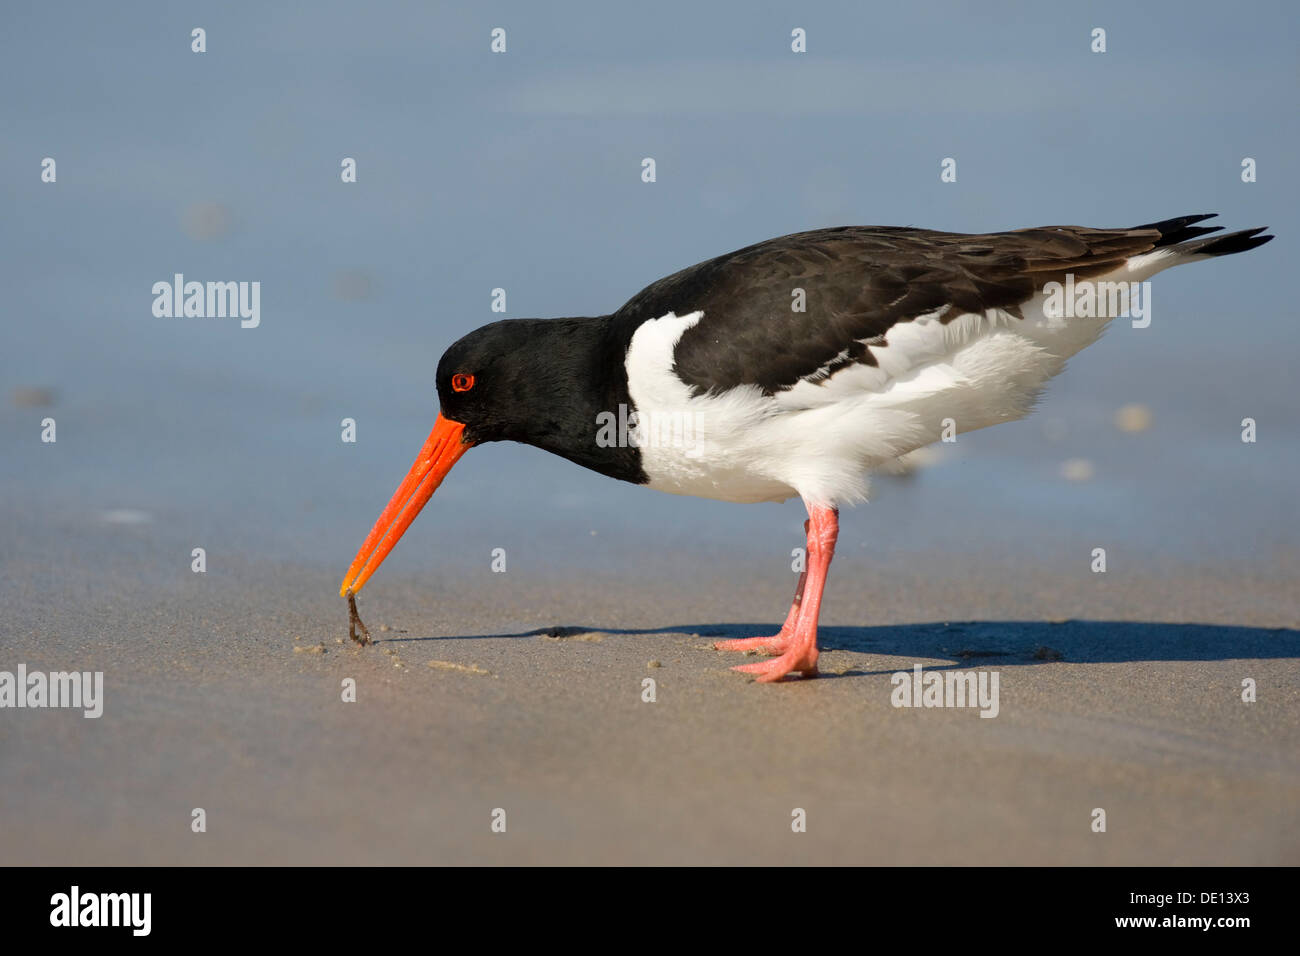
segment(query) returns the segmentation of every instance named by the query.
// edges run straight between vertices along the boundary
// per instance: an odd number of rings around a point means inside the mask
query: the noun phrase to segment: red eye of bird
[[[457,392],[464,392],[470,390],[473,386],[475,380],[473,374],[460,373],[454,374],[451,381],[453,390]]]

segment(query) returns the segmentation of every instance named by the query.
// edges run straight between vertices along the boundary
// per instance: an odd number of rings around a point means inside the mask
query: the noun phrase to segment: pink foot
[[[735,671],[757,675],[757,682],[774,682],[782,679],[796,670],[808,678],[818,673],[817,664],[819,653],[814,640],[796,643],[778,657],[768,660],[732,667]]]
[[[757,651],[770,654],[782,654],[788,650],[792,640],[790,634],[783,629],[780,633],[770,636],[730,639],[715,642],[713,646],[715,650],[736,651]]]

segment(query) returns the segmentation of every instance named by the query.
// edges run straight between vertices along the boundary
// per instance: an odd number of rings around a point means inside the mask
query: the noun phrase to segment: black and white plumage
[[[839,227],[775,238],[689,267],[647,286],[612,315],[591,318],[500,321],[468,334],[449,348],[438,365],[439,426],[349,572],[342,590],[358,591],[450,467],[437,464],[446,451],[498,439],[528,443],[610,476],[669,492],[743,502],[802,498],[810,511],[808,601],[802,579],[791,614],[779,635],[730,645],[779,651],[780,659],[743,667],[768,680],[815,668],[817,607],[834,543],[838,506],[866,497],[869,472],[939,438],[948,421],[960,433],[1020,418],[1030,411],[1044,385],[1105,329],[1107,318],[1060,318],[1045,310],[1052,282],[1140,283],[1170,266],[1250,250],[1272,239],[1261,228],[1223,234],[1195,214],[1120,230],[1057,226],[972,235],[899,227]],[[637,415],[642,431],[630,442],[611,442],[600,424],[622,408]]]
[[[1019,418],[1031,410],[1043,385],[1062,369],[1066,360],[1098,337],[1107,322],[1093,318],[1062,321],[1044,315],[1045,287],[1053,281],[1139,282],[1172,265],[1249,249],[1270,239],[1258,229],[1202,239],[1214,228],[1194,225],[1209,216],[1189,216],[1127,229],[1048,227],[982,235],[966,235],[907,228],[849,227],[797,234],[764,242],[683,270],[636,294],[610,321],[632,331],[626,363],[631,397],[642,417],[691,416],[693,448],[651,447],[642,450],[641,465],[652,488],[737,501],[781,500],[794,496],[832,505],[864,498],[866,472],[939,438],[946,418],[960,433]],[[792,310],[793,291],[802,290],[806,312]]]

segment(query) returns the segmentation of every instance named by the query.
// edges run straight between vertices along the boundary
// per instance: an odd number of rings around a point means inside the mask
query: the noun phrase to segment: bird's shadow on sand
[[[1300,630],[1210,624],[1119,621],[1067,620],[1058,622],[1036,621],[987,621],[943,622],[865,627],[821,626],[818,640],[823,651],[839,650],[907,659],[948,660],[953,667],[994,664],[1001,666],[1036,664],[1058,661],[1078,663],[1107,663],[1153,661],[1204,661],[1300,657]],[[567,625],[536,629],[522,633],[385,638],[393,642],[460,640],[494,638],[578,640],[595,636],[674,635],[697,639],[701,644],[723,639],[775,633],[777,627],[771,624],[697,624],[635,629]],[[849,670],[838,676],[865,676],[894,673],[895,667],[883,670]]]

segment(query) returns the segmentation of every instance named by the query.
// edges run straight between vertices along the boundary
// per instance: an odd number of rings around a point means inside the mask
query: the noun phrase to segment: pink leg
[[[733,670],[757,675],[759,682],[773,682],[781,679],[793,671],[798,671],[807,676],[817,674],[818,651],[816,641],[820,604],[838,533],[838,514],[837,509],[819,506],[810,506],[807,578],[797,620],[785,648],[780,656],[769,660],[736,666]]]
[[[714,643],[713,647],[718,650],[743,651],[757,650],[773,654],[783,654],[789,647],[799,616],[807,578],[807,570],[800,573],[793,602],[786,619],[778,634],[770,636],[723,640]],[[807,536],[810,524],[805,520],[804,527]]]
[[[735,639],[729,639],[715,642],[713,646],[716,650],[747,651],[754,650],[778,655],[788,649],[800,613],[803,594],[807,577],[807,570],[800,573],[794,599],[785,621],[777,635]]]

